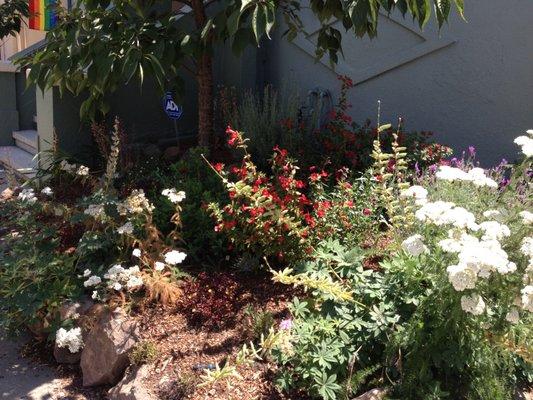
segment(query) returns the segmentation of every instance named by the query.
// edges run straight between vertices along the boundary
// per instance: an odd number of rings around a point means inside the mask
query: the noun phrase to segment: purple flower
[[[500,188],[504,188],[510,184],[510,180],[506,178],[504,178],[500,181],[499,186]]]
[[[279,328],[282,330],[289,330],[292,328],[293,324],[293,323],[292,319],[285,319],[280,322]]]
[[[470,157],[475,157],[476,151],[475,147],[473,146],[469,146],[468,149]]]
[[[415,169],[416,176],[420,176],[421,174],[421,172],[418,162],[416,162],[414,167]]]

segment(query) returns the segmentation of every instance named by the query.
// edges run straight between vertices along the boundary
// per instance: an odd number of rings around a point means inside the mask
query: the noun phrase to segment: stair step
[[[36,169],[37,165],[37,160],[34,159],[34,155],[18,147],[14,146],[0,146],[0,162],[11,168],[20,174],[22,174],[29,178],[35,176]]]
[[[12,135],[15,142],[16,146],[34,155],[37,153],[38,145],[38,135],[37,131],[33,130],[23,130],[21,131],[14,131]]]

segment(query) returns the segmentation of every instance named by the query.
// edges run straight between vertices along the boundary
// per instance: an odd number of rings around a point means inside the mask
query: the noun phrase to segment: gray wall
[[[32,85],[26,88],[26,74],[25,71],[17,73],[15,78],[16,82],[16,97],[17,107],[19,114],[19,128],[22,130],[26,130],[35,129],[34,117],[36,114],[36,104],[35,85]]]
[[[16,96],[15,73],[9,72],[0,72],[0,146],[13,145],[12,132],[18,129],[18,114],[16,106]]]
[[[344,48],[346,59],[339,63],[337,71],[352,76],[357,83],[350,96],[355,120],[360,122],[369,117],[375,120],[377,99],[382,100],[382,121],[396,122],[398,116],[403,116],[409,129],[434,131],[438,140],[457,149],[462,149],[471,144],[477,147],[479,156],[484,164],[492,164],[504,156],[513,161],[519,150],[512,142],[514,138],[533,126],[533,0],[470,0],[465,2],[467,23],[454,15],[439,35],[433,23],[422,32],[408,20],[380,16],[379,38],[372,41],[345,35]],[[290,79],[304,92],[318,85],[330,89],[337,95],[339,86],[334,73],[327,63],[314,63],[312,51],[315,27],[310,19],[304,16],[311,35],[309,40],[301,38],[294,44],[287,43],[278,32],[274,41],[268,44],[269,80],[279,86],[285,79]]]

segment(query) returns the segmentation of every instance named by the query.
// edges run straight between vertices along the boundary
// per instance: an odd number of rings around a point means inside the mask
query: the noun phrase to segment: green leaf
[[[266,25],[266,18],[265,11],[262,5],[257,5],[253,13],[252,18],[252,26],[255,38],[257,45],[259,45],[260,40],[262,36],[265,31]]]

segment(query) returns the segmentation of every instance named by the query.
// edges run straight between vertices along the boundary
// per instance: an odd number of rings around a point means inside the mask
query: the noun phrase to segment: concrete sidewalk
[[[53,369],[49,367],[37,364],[22,357],[19,353],[20,349],[23,344],[23,340],[14,340],[6,337],[5,333],[0,330],[0,399],[19,400],[47,400],[58,399],[55,394],[61,389],[62,383],[61,379],[56,379]]]

